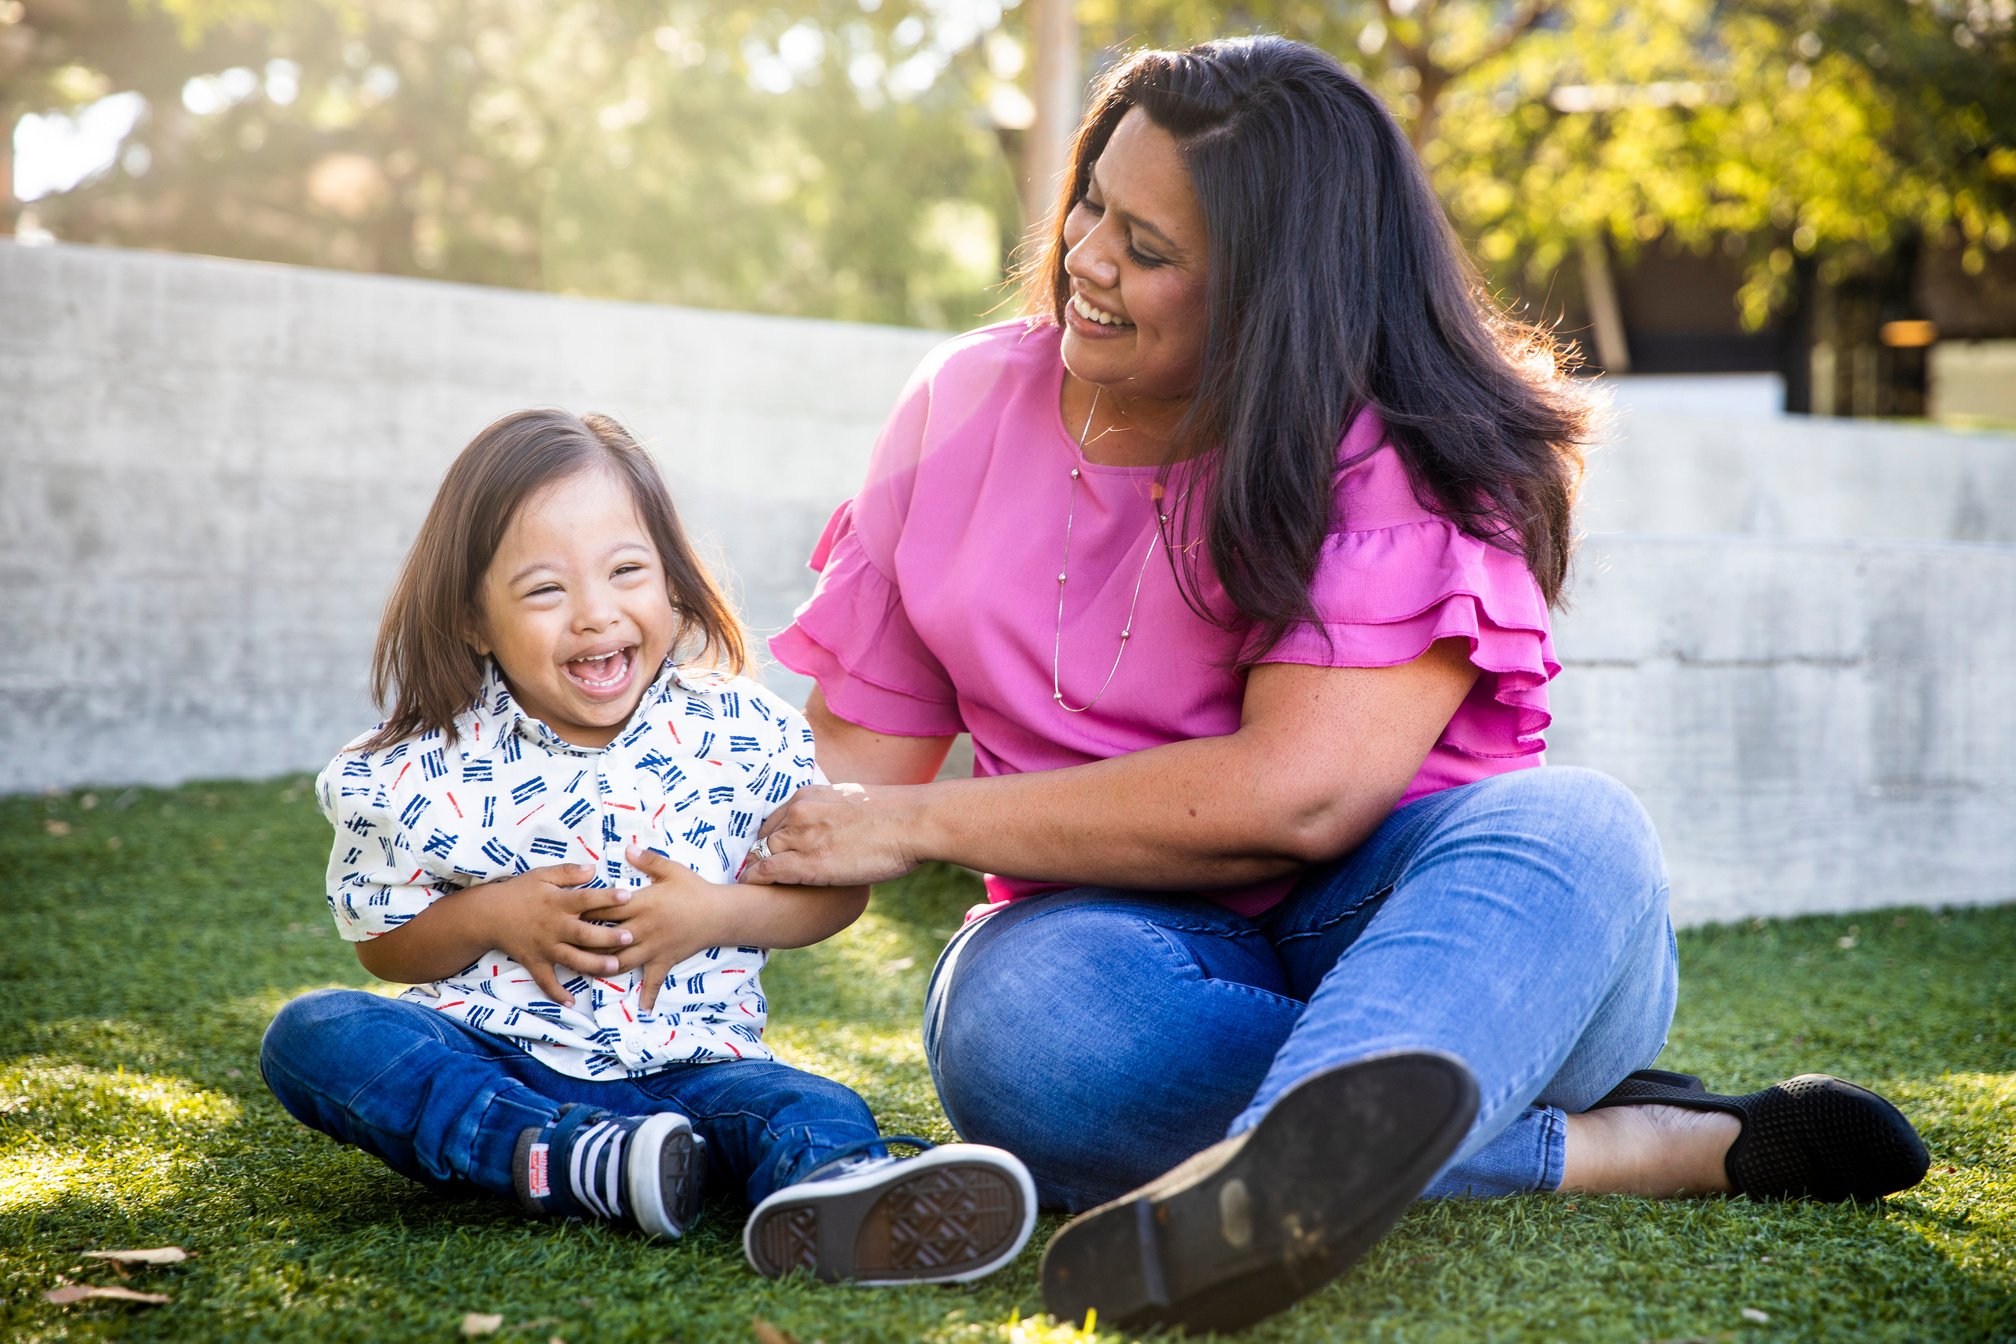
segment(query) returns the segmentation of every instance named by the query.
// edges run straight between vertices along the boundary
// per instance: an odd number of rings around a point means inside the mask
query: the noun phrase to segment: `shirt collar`
[[[595,756],[605,749],[573,744],[558,736],[542,721],[527,714],[515,699],[494,660],[486,658],[482,682],[471,706],[456,718],[457,735],[468,758],[481,758],[498,748],[508,737],[520,734],[549,750],[575,756]],[[634,723],[639,714],[666,701],[680,691],[708,694],[718,693],[726,679],[710,669],[683,669],[669,657],[641,698],[630,722]],[[630,729],[627,722],[618,740]]]

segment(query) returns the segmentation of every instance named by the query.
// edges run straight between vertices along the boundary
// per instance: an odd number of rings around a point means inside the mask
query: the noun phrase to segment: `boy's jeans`
[[[1020,901],[965,927],[941,956],[926,997],[925,1048],[943,1105],[962,1137],[1009,1148],[1029,1165],[1044,1203],[1082,1211],[1148,1181],[1219,1138],[1248,1129],[1285,1089],[1314,1071],[1393,1049],[1436,1049],[1464,1060],[1481,1090],[1480,1114],[1464,1145],[1425,1193],[1482,1195],[1553,1189],[1562,1180],[1566,1112],[1581,1111],[1661,1051],[1676,998],[1676,962],[1658,841],[1636,799],[1608,777],[1581,769],[1522,769],[1430,795],[1398,810],[1349,856],[1311,871],[1279,907],[1248,920],[1196,896],[1085,887]]]
[[[751,1204],[806,1175],[838,1148],[876,1137],[877,1127],[865,1103],[845,1085],[772,1061],[678,1064],[645,1076],[593,1081],[572,1078],[544,1066],[512,1044],[412,1003],[358,991],[329,989],[307,994],[285,1005],[265,1034],[259,1063],[264,1079],[286,1109],[303,1124],[376,1155],[396,1171],[428,1184],[512,1195],[511,1155],[521,1130],[554,1122],[564,1105],[586,1104],[628,1116],[673,1109],[687,1116],[708,1144],[711,1181],[739,1184]]]

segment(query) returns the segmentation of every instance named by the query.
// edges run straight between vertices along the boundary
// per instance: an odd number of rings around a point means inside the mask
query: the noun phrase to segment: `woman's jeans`
[[[708,1144],[710,1184],[738,1185],[751,1204],[808,1174],[839,1149],[878,1135],[868,1106],[846,1086],[770,1060],[678,1064],[641,1076],[594,1081],[577,1079],[544,1066],[513,1044],[412,1003],[353,990],[321,990],[297,998],[283,1008],[265,1034],[259,1063],[265,1081],[291,1115],[309,1127],[373,1154],[399,1173],[437,1187],[513,1194],[511,1158],[521,1130],[552,1124],[567,1106],[586,1105],[626,1116],[673,1110],[685,1115]]]
[[[1043,1203],[1081,1211],[1148,1181],[1204,1147],[1253,1125],[1285,1090],[1314,1072],[1392,1050],[1442,1050],[1465,1062],[1480,1088],[1480,1112],[1463,1145],[1424,1193],[1488,1195],[1557,1188],[1563,1175],[1566,1112],[1580,1112],[1661,1051],[1676,999],[1676,959],[1659,844],[1641,807],[1620,784],[1591,771],[1543,766],[1434,793],[1398,810],[1346,858],[1312,870],[1280,906],[1249,920],[1198,897],[1087,887],[1020,901],[965,927],[941,956],[926,999],[925,1048],[944,1108],[962,1137],[1011,1149],[1033,1171]]]

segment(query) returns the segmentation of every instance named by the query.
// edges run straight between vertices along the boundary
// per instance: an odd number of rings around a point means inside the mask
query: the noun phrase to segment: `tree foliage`
[[[38,222],[63,237],[627,298],[883,321],[959,325],[983,311],[1018,223],[1000,151],[969,86],[988,77],[975,40],[941,51],[945,27],[932,5],[808,0],[759,8],[694,0],[463,0],[442,6],[411,0],[272,0],[263,11],[220,0],[133,0],[157,29],[173,21],[175,56],[147,89],[148,108],[117,165],[73,191],[35,204]],[[100,53],[77,51],[71,69],[90,67]]]
[[[1224,7],[1197,0],[1089,0],[1082,8],[1101,41],[1182,44],[1219,31],[1277,31],[1322,45],[1358,68],[1407,124],[1456,223],[1480,261],[1507,280],[1544,280],[1586,239],[1606,240],[1626,255],[1655,240],[1737,251],[1747,262],[1744,314],[1754,325],[1784,300],[1796,257],[1815,257],[1826,280],[1872,265],[1908,233],[1955,242],[1977,270],[1986,250],[2008,247],[2016,214],[2016,7],[2004,0],[1380,0],[1340,5],[1294,0]]]
[[[149,110],[111,171],[33,207],[41,224],[66,237],[706,306],[955,326],[986,312],[1019,221],[998,103],[1018,76],[1020,12],[1009,0],[780,0],[763,6],[659,0],[0,0],[0,127],[24,112],[68,109],[117,89],[141,91]],[[1804,258],[1826,278],[1848,275],[1920,237],[1961,246],[1972,264],[2010,243],[2016,212],[2016,6],[2009,0],[1354,0],[1079,0],[1087,42],[1108,60],[1132,43],[1180,44],[1232,31],[1279,31],[1334,50],[1358,67],[1406,121],[1464,238],[1502,282],[1532,284],[1593,239],[1626,253],[1654,241],[1742,255],[1747,317],[1761,323]]]

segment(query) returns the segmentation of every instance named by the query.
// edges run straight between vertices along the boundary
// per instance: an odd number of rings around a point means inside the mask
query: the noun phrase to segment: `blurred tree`
[[[2004,0],[1373,0],[1350,4],[1263,0],[1225,6],[1197,0],[1084,0],[1079,9],[1096,42],[1180,44],[1228,31],[1273,30],[1321,45],[1354,63],[1405,120],[1459,229],[1498,278],[1541,290],[1561,268],[1660,242],[1735,252],[1746,263],[1741,315],[1753,327],[1795,300],[1798,277],[1837,287],[1890,269],[1927,239],[1960,246],[1977,271],[1986,250],[2008,247],[2016,214],[2016,11]]]
[[[175,99],[186,79],[226,63],[225,46],[214,26],[156,5],[123,0],[0,0],[0,235],[12,234],[19,205],[13,195],[12,150],[15,130],[22,117],[32,113],[71,113],[118,92],[138,92],[151,103]]]
[[[666,0],[0,0],[0,126],[27,111],[66,111],[112,91],[139,90],[148,108],[109,171],[32,208],[58,236],[657,301],[956,327],[984,313],[1021,220],[1015,185],[1031,107],[1028,14],[1020,0],[772,0],[762,6]],[[1352,60],[1405,120],[1461,232],[1498,282],[1544,293],[1562,270],[1598,310],[1607,258],[1655,243],[1738,254],[1747,271],[1740,302],[1748,322],[1889,268],[1918,246],[1961,246],[1972,264],[2010,242],[2016,199],[2016,46],[2009,0],[1075,0],[1076,19],[1096,52],[1264,28],[1315,42]]]
[[[466,0],[435,6],[404,0],[275,0],[261,13],[235,0],[175,0],[180,30],[157,31],[145,112],[111,170],[33,206],[38,222],[61,237],[627,298],[894,322],[960,325],[986,309],[1016,222],[1012,188],[983,109],[989,75],[980,40],[1000,11],[958,28],[926,2],[805,0],[759,8],[684,0],[614,4],[583,0]],[[141,87],[139,80],[104,72],[97,89]],[[167,0],[132,0],[151,19]],[[222,42],[242,28],[254,41]]]
[[[1026,45],[1029,51],[1031,117],[1017,163],[1025,237],[1053,211],[1069,160],[1071,144],[1084,107],[1083,38],[1077,19],[1075,0],[1030,0]]]
[[[986,111],[987,68],[977,28],[955,49],[933,48],[924,20],[884,6],[871,22],[817,22],[815,16],[724,34],[718,6],[706,6],[713,27],[664,25],[602,90],[596,114],[575,127],[556,163],[541,230],[547,284],[566,291],[761,311],[948,327],[970,325],[989,308],[1018,224],[1014,184]]]

